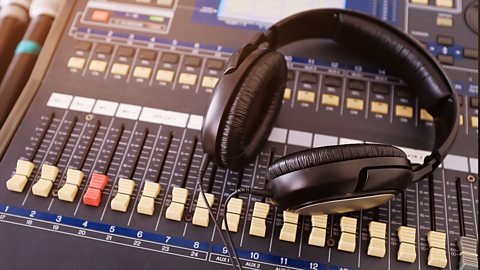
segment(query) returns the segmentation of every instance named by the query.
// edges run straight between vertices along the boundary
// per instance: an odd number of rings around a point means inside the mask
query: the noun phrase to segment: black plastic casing
[[[378,157],[376,158],[367,158],[350,160],[332,163],[295,171],[282,175],[271,180],[268,184],[268,186],[272,193],[271,202],[283,209],[294,210],[311,205],[331,201],[385,194],[397,194],[404,190],[412,181],[413,177],[413,173],[409,159],[398,157]],[[336,209],[332,209],[331,213],[337,213]]]

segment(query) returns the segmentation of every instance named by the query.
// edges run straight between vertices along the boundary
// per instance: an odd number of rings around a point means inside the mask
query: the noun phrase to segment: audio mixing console
[[[413,35],[442,63],[459,96],[461,112],[461,127],[454,147],[432,177],[410,186],[404,194],[377,208],[343,215],[301,216],[283,212],[262,198],[252,195],[239,195],[228,206],[229,224],[243,264],[246,269],[320,269],[324,270],[383,269],[477,269],[478,191],[478,0],[340,0],[336,1],[248,0],[66,0],[30,81],[0,133],[0,259],[3,269],[90,269],[111,268],[134,269],[229,269],[230,261],[208,216],[204,200],[197,203],[199,194],[195,184],[203,152],[199,137],[203,114],[228,57],[257,31],[262,31],[278,19],[309,8],[330,7],[355,9],[377,17]],[[216,218],[221,221],[225,215],[221,207],[229,194],[239,187],[264,188],[267,165],[282,155],[308,147],[359,142],[391,143],[404,149],[413,163],[420,163],[432,147],[433,119],[406,89],[416,85],[406,85],[393,74],[335,44],[310,40],[284,48],[289,70],[282,111],[266,146],[252,164],[240,171],[231,171],[211,165],[206,172],[205,187]]]

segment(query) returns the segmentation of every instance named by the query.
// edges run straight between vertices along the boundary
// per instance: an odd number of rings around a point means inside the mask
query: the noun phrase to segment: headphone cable
[[[207,199],[203,187],[203,179],[208,166],[210,162],[210,158],[208,154],[204,154],[202,160],[199,172],[197,181],[197,185],[204,200],[215,227],[220,235],[221,238],[224,245],[227,249],[232,265],[233,269],[237,269],[242,270],[242,266],[237,251],[230,233],[227,217],[227,207],[230,200],[234,197],[239,194],[245,194],[243,193],[265,197],[273,197],[270,191],[266,190],[251,188],[241,188],[237,189],[228,196],[223,206],[223,210],[225,227],[225,232],[227,236],[226,239],[216,219],[210,206],[207,202]]]

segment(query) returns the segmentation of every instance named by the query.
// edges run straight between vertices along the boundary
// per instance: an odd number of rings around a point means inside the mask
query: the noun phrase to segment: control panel
[[[375,269],[477,269],[478,219],[478,1],[466,0],[318,1],[260,0],[66,0],[63,6],[64,19],[57,20],[33,76],[39,78],[37,84],[29,84],[7,124],[15,128],[0,131],[0,194],[0,257],[8,268],[75,268],[178,269],[194,268],[229,269],[231,262],[207,212],[207,203],[224,229],[226,217],[244,269],[299,269],[346,270]],[[459,96],[461,127],[452,150],[432,176],[408,187],[406,191],[386,204],[373,209],[339,215],[301,216],[278,209],[267,199],[253,195],[241,195],[231,200],[224,214],[223,207],[226,197],[239,187],[264,188],[267,167],[274,160],[288,153],[311,147],[365,142],[394,144],[406,152],[412,163],[421,163],[433,146],[433,119],[408,89],[416,86],[406,84],[386,67],[381,67],[337,44],[321,40],[309,40],[281,48],[287,61],[288,75],[280,116],[264,148],[252,163],[242,170],[232,171],[210,164],[204,182],[207,200],[202,200],[196,187],[196,179],[203,154],[200,133],[204,112],[229,57],[258,31],[264,31],[278,19],[312,8],[340,8],[357,10],[379,18],[412,35],[443,65]]]

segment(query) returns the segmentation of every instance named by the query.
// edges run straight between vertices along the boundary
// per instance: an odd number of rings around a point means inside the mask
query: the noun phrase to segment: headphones
[[[216,85],[211,102],[205,115],[201,135],[204,151],[218,166],[234,170],[242,169],[257,155],[269,136],[281,107],[287,76],[285,57],[275,49],[297,41],[314,38],[331,39],[350,49],[359,51],[385,68],[400,76],[419,99],[421,105],[434,117],[435,135],[434,148],[421,165],[413,166],[403,151],[391,145],[367,144],[353,144],[312,148],[290,154],[276,160],[269,167],[267,173],[267,188],[271,193],[271,201],[280,208],[301,214],[331,214],[368,209],[385,203],[404,190],[412,182],[420,180],[433,172],[443,160],[453,143],[459,127],[459,109],[456,95],[445,73],[439,63],[414,39],[400,30],[375,18],[353,11],[333,9],[317,9],[296,14],[275,24],[265,33],[258,34],[247,44],[232,55],[222,76]]]

